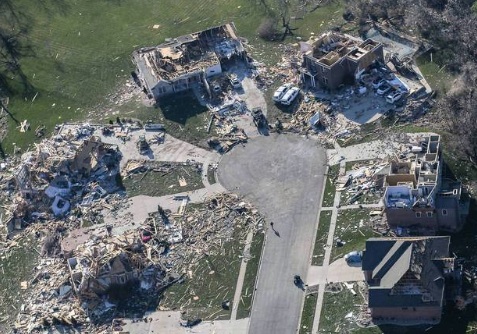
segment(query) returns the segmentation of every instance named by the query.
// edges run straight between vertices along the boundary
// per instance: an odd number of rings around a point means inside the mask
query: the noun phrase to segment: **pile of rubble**
[[[239,127],[235,121],[235,117],[246,114],[248,110],[244,101],[240,99],[233,94],[228,94],[220,107],[214,107],[208,106],[212,116],[208,127],[207,132],[209,132],[213,121],[216,129],[217,136],[208,139],[208,145],[221,153],[225,153],[232,149],[236,144],[247,142],[248,137],[243,129]]]
[[[338,191],[342,192],[341,202],[346,205],[355,204],[371,204],[376,203],[383,197],[383,186],[384,176],[389,173],[389,163],[385,160],[377,160],[361,161],[354,164],[351,170],[347,171],[345,175],[337,178],[335,183]]]
[[[100,138],[92,136],[93,127],[86,124],[76,127],[35,144],[35,148],[23,154],[19,161],[12,161],[2,167],[0,182],[2,189],[0,201],[4,203],[11,203],[4,208],[6,212],[4,222],[6,228],[5,236],[15,230],[19,230],[37,221],[49,221],[63,218],[69,215],[71,227],[79,227],[85,219],[95,220],[91,206],[119,189],[116,179],[119,169],[119,162],[121,158],[121,153],[115,145],[106,144],[101,142]]]
[[[14,326],[16,330],[29,332],[54,326],[72,326],[82,331],[95,329],[96,332],[107,329],[111,319],[120,312],[122,316],[129,315],[135,317],[149,309],[157,308],[160,294],[166,287],[190,277],[201,257],[219,253],[223,244],[233,237],[244,241],[249,232],[261,227],[263,219],[255,209],[235,195],[229,194],[221,194],[209,199],[202,205],[190,205],[181,212],[174,214],[160,207],[140,224],[132,224],[122,234],[113,235],[111,226],[72,230],[66,238],[62,223],[51,223],[47,225],[49,231],[43,239],[44,246],[42,252],[46,257],[41,259],[33,279],[22,284],[29,288],[27,300],[22,306]],[[240,226],[241,235],[237,236],[236,231]],[[187,197],[183,201],[187,206]]]
[[[291,83],[295,85],[298,85],[300,81],[299,71],[298,70],[301,64],[302,59],[298,45],[282,44],[278,50],[282,56],[282,60],[273,66],[267,67],[262,63],[256,62],[252,64],[255,68],[252,73],[258,87],[265,90],[277,82],[284,82]]]

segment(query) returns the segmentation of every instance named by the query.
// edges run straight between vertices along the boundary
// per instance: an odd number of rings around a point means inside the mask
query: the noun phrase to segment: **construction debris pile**
[[[15,161],[8,165],[3,166],[1,173],[1,182],[2,190],[0,200],[4,203],[12,203],[7,206],[4,221],[6,229],[5,234],[10,234],[14,229],[19,230],[37,221],[48,221],[71,215],[71,226],[80,226],[83,220],[89,218],[94,220],[92,207],[94,203],[100,201],[110,193],[117,191],[119,188],[116,182],[121,154],[116,146],[102,143],[98,137],[92,136],[93,128],[87,124],[76,127],[36,144],[34,149],[23,154],[19,161]]]
[[[264,63],[254,62],[252,64],[255,68],[252,73],[258,87],[262,89],[267,89],[277,82],[284,82],[291,83],[295,85],[299,85],[300,79],[299,72],[298,70],[302,62],[302,58],[297,45],[282,44],[279,51],[282,56],[282,60],[273,66],[266,67]]]
[[[248,203],[241,201],[237,195],[229,194],[220,194],[208,200],[198,208],[186,209],[183,217],[174,218],[175,222],[176,230],[171,227],[164,225],[169,235],[169,242],[183,242],[180,247],[170,249],[164,266],[169,267],[173,266],[177,272],[184,273],[192,268],[203,255],[215,255],[219,253],[222,247],[223,243],[230,240],[236,228],[240,226],[242,233],[240,236],[234,235],[234,237],[244,241],[251,228],[252,229],[262,228],[263,222],[263,217]],[[157,215],[149,218],[149,225],[152,221],[154,226],[158,226],[156,221],[161,220]]]
[[[383,195],[383,186],[384,176],[389,173],[389,163],[386,161],[379,161],[371,160],[369,161],[361,161],[353,164],[351,170],[347,171],[345,175],[337,178],[335,183],[337,190],[342,192],[341,202],[346,205],[357,204],[377,204]]]
[[[246,114],[247,110],[246,103],[233,94],[228,94],[222,104],[218,107],[209,106],[209,109],[212,116],[208,127],[207,132],[210,132],[210,128],[213,122],[215,126],[217,135],[208,139],[207,144],[220,153],[225,153],[232,149],[236,144],[247,142],[248,138],[244,130],[237,125],[235,117]]]
[[[65,326],[74,326],[82,330],[105,329],[107,323],[118,314],[134,317],[158,306],[159,294],[169,286],[187,278],[202,257],[220,253],[223,244],[233,237],[244,241],[249,231],[262,227],[263,219],[255,209],[235,195],[229,194],[221,194],[209,199],[202,205],[190,205],[186,210],[187,198],[183,199],[185,203],[184,210],[175,214],[158,207],[158,211],[152,214],[140,225],[133,224],[120,235],[113,235],[111,226],[73,230],[66,238],[62,224],[50,223],[47,235],[43,238],[44,248],[43,255],[48,256],[40,261],[33,279],[22,284],[29,288],[27,302],[23,305],[14,326],[18,330],[28,332],[60,325]],[[241,231],[241,235],[237,236],[237,227]]]

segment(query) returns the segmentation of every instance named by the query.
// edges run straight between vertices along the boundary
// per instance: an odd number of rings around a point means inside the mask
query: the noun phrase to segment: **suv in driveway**
[[[383,95],[387,93],[387,92],[391,90],[391,86],[386,82],[385,82],[378,87],[377,91],[376,91],[378,95]]]
[[[386,97],[386,102],[391,103],[391,104],[396,102],[400,100],[401,99],[403,95],[402,92],[398,91],[391,91]]]
[[[381,85],[385,83],[386,81],[380,77],[377,77],[377,78],[373,80],[372,85],[374,89],[376,89]]]
[[[295,100],[298,95],[300,91],[301,90],[297,87],[291,87],[280,100],[280,103],[285,105],[289,105]]]
[[[241,87],[241,83],[236,74],[231,74],[229,78],[229,80],[233,88],[239,88]]]
[[[279,103],[281,99],[292,86],[292,85],[287,83],[282,85],[274,92],[272,100]]]

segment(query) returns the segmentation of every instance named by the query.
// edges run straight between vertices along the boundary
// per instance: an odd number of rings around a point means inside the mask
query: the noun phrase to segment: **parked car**
[[[267,123],[268,124],[266,119],[261,108],[257,107],[252,109],[252,115],[254,124],[259,128],[267,127]]]
[[[291,87],[280,100],[280,103],[285,105],[289,105],[295,100],[298,95],[300,91],[301,90],[297,87]]]
[[[237,76],[238,75],[233,74],[231,76],[230,74],[229,80],[232,86],[232,87],[236,88],[240,88],[241,87],[241,83]]]
[[[273,100],[276,102],[280,102],[281,99],[285,94],[292,86],[293,85],[286,83],[288,84],[284,84],[277,89],[274,93],[273,96]]]
[[[383,95],[390,91],[391,90],[391,86],[386,82],[385,82],[378,87],[377,92],[378,95]]]
[[[377,77],[377,78],[373,80],[372,85],[374,89],[376,89],[383,84],[387,82],[386,81],[380,77]]]
[[[221,90],[221,89],[220,85],[216,82],[215,82],[213,83],[212,84],[212,89],[215,93],[219,93]]]
[[[386,102],[391,103],[391,104],[396,102],[400,100],[401,99],[403,95],[402,92],[398,91],[394,91],[392,92],[386,96]]]
[[[351,263],[360,263],[362,259],[362,252],[360,251],[354,251],[347,253],[344,257],[344,258],[348,264]]]

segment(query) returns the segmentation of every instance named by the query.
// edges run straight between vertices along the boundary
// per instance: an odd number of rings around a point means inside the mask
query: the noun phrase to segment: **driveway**
[[[311,286],[322,284],[329,282],[342,282],[359,281],[363,281],[364,279],[363,273],[361,269],[361,263],[347,264],[343,257],[330,264],[326,271],[324,270],[325,268],[321,266],[312,266],[308,273],[307,279],[307,283]]]
[[[303,298],[303,292],[293,285],[293,275],[298,274],[306,278],[312,250],[314,232],[316,228],[324,177],[326,158],[325,151],[316,142],[293,135],[272,135],[265,137],[252,138],[245,146],[236,147],[221,159],[218,169],[218,177],[221,184],[229,190],[243,195],[258,207],[268,220],[274,222],[274,230],[268,229],[251,315],[249,333],[253,334],[280,333],[293,333],[297,331]]]

